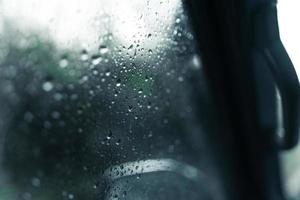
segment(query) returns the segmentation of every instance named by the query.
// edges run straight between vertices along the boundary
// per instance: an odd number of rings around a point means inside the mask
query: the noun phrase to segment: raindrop
[[[67,59],[63,58],[65,59],[61,59],[59,62],[59,66],[62,68],[66,68],[67,67],[69,63]]]
[[[22,196],[24,200],[31,200],[32,198],[32,197],[31,193],[27,192],[22,195]]]
[[[100,73],[96,70],[93,70],[93,75],[98,75]]]
[[[67,196],[67,192],[66,191],[62,191],[62,195],[65,196]]]
[[[53,83],[52,83],[48,81],[47,81],[43,83],[42,88],[45,90],[43,91],[50,92],[53,88]]]
[[[92,96],[96,95],[94,94],[96,93],[92,90],[89,90],[89,94]]]
[[[194,55],[192,59],[192,65],[194,69],[200,69],[202,64],[201,61],[200,57],[198,55]]]
[[[112,131],[110,129],[109,132],[107,136],[106,137],[107,140],[110,140],[112,137]]]
[[[24,116],[24,120],[28,123],[32,122],[32,121],[34,117],[32,113],[30,112],[26,112]]]
[[[93,187],[95,189],[99,187],[100,183],[101,182],[96,182]]]
[[[63,96],[63,95],[59,93],[55,93],[53,96],[53,98],[57,101],[58,101],[62,100]]]
[[[128,112],[132,112],[133,106],[129,106],[128,111]]]
[[[178,76],[178,81],[181,82],[185,81],[184,80],[184,79],[181,75],[179,78]]]
[[[68,193],[68,198],[70,199],[74,199],[74,195],[70,193],[69,195]]]
[[[102,61],[102,57],[97,55],[98,56],[94,55],[96,56],[92,56],[92,63],[93,65],[97,65]]]
[[[122,80],[118,79],[116,85],[118,87],[122,86],[121,85],[121,81]]]
[[[77,112],[78,115],[82,115],[83,113],[84,112],[80,109],[78,109]]]
[[[70,99],[74,101],[78,99],[78,95],[76,94],[72,94],[70,97]]]
[[[52,125],[49,121],[45,121],[44,124],[44,128],[49,129],[50,129]]]
[[[173,153],[174,151],[174,145],[169,145],[168,147],[168,151],[169,153]]]
[[[56,111],[53,111],[51,115],[53,118],[54,119],[59,119],[60,117],[60,113]]]
[[[82,61],[84,61],[88,60],[88,52],[85,50],[84,49],[81,53],[81,57],[80,57]]]
[[[147,108],[150,109],[151,109],[151,102],[148,102]]]
[[[173,34],[175,37],[178,33],[178,31],[176,30],[175,31],[174,29]]]
[[[102,45],[99,46],[99,51],[101,54],[105,54],[108,53],[109,49],[106,47],[108,46]]]
[[[119,139],[116,141],[116,145],[120,145],[121,141],[121,139]]]
[[[111,75],[111,72],[110,71],[106,71],[105,73],[105,77],[106,75],[107,77]]]
[[[132,49],[133,47],[132,43],[128,48],[128,50]]]
[[[40,187],[40,183],[41,185],[40,180],[40,179],[35,177],[31,179],[31,182],[32,186],[36,187]]]
[[[148,135],[148,139],[149,138],[153,137],[153,133],[151,131]]]

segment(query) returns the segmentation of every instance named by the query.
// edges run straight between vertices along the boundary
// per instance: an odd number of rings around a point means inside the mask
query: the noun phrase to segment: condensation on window
[[[220,194],[217,189],[217,182],[211,162],[209,150],[204,134],[211,130],[212,113],[208,90],[202,68],[201,58],[190,26],[188,17],[180,0],[50,0],[0,0],[0,7],[0,184],[0,200],[22,199],[26,200],[75,199],[131,199],[216,199]]]

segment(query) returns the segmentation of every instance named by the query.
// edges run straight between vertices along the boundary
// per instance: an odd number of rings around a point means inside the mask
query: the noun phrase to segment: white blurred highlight
[[[93,46],[93,44],[98,42],[100,37],[108,32],[112,32],[117,37],[126,44],[130,44],[134,39],[137,40],[152,32],[161,30],[159,23],[152,22],[158,18],[162,24],[171,24],[174,20],[175,14],[180,4],[180,0],[164,0],[166,1],[155,0],[66,0],[0,0],[0,34],[1,32],[1,21],[8,20],[25,32],[29,30],[40,31],[44,37],[48,37],[61,46],[67,47],[71,47],[75,45]]]
[[[297,72],[298,77],[300,77],[300,21],[299,23],[300,17],[300,1],[298,0],[279,0],[277,8],[278,8],[279,25],[281,38],[285,46],[294,65]]]

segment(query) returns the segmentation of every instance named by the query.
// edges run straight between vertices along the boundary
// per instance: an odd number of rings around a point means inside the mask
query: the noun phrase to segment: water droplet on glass
[[[121,141],[121,139],[119,139],[116,141],[116,145],[120,145]]]
[[[179,78],[178,76],[178,81],[181,82],[185,81],[184,80],[184,78],[180,76]]]
[[[122,80],[118,79],[116,85],[118,87],[122,86],[121,85],[121,81]]]
[[[41,185],[40,180],[40,179],[35,177],[31,179],[31,182],[32,186],[36,187],[40,187],[40,183]]]
[[[128,48],[128,50],[132,49],[133,47],[132,43]]]
[[[93,65],[97,65],[102,61],[102,57],[100,56],[92,56],[92,63]]]
[[[109,49],[106,47],[108,46],[102,45],[99,46],[99,51],[101,54],[105,54],[108,53]]]
[[[122,197],[126,197],[127,193],[125,190],[122,195]]]
[[[101,182],[96,182],[93,187],[95,189],[99,187],[100,183]]]
[[[153,133],[150,131],[149,135],[148,133],[148,138],[149,138],[153,137]]]
[[[59,66],[62,68],[66,68],[68,65],[69,64],[67,59],[63,58],[65,59],[61,59],[59,62]]]
[[[53,98],[57,101],[58,101],[62,100],[63,96],[63,95],[59,93],[55,93],[53,96]]]
[[[85,50],[84,49],[81,53],[81,57],[80,57],[82,61],[84,61],[88,60],[89,56],[88,57],[88,52]]]
[[[68,198],[70,199],[74,199],[74,195],[70,193],[69,195],[68,193]]]
[[[147,108],[150,109],[151,109],[151,102],[148,102]]]
[[[111,75],[111,72],[110,71],[106,71],[105,73],[105,77],[106,75],[107,77]]]
[[[109,132],[107,136],[106,137],[107,140],[110,140],[112,137],[112,131],[110,129]]]
[[[132,112],[133,106],[129,106],[128,108],[128,112]]]
[[[24,200],[31,200],[32,198],[32,197],[31,193],[27,192],[22,195],[22,196]]]
[[[51,114],[52,118],[55,119],[59,119],[60,117],[60,113],[56,111],[53,111]]]
[[[24,116],[24,120],[28,123],[32,122],[32,121],[34,117],[32,113],[30,112],[26,112]]]
[[[62,191],[62,195],[65,196],[67,196],[67,192],[66,191]]]
[[[49,121],[45,121],[44,124],[44,128],[49,129],[53,126],[52,125]]]
[[[83,76],[79,81],[80,84],[82,84],[86,82],[87,80],[88,82],[89,77],[87,76]]]
[[[78,95],[76,94],[72,94],[70,97],[70,99],[74,101],[78,99]]]
[[[93,75],[98,75],[100,73],[96,70],[93,70]]]
[[[192,65],[194,69],[200,69],[201,67],[201,60],[199,56],[198,55],[194,55],[192,59]]]
[[[50,92],[53,88],[53,83],[52,83],[48,81],[47,81],[43,83],[42,88],[45,90],[43,91]]]

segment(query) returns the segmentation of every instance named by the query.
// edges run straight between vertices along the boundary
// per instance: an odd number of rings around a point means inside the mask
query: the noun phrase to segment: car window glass
[[[215,199],[221,196],[217,177],[205,135],[214,130],[211,124],[214,120],[209,92],[203,69],[200,54],[184,8],[180,0],[87,0],[0,0],[0,139],[0,199],[8,200],[19,199],[29,200],[72,199],[173,199]]]

